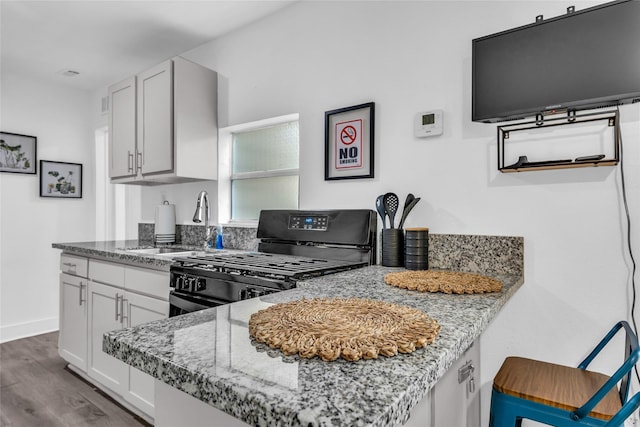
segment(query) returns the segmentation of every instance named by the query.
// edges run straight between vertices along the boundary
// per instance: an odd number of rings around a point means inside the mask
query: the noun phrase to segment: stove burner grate
[[[351,261],[345,261],[298,257],[286,255],[259,253],[243,254],[223,254],[206,256],[179,258],[174,260],[184,267],[192,267],[202,270],[225,272],[235,272],[240,274],[257,275],[264,275],[278,277],[305,277],[343,270],[363,265],[365,263],[355,263]]]

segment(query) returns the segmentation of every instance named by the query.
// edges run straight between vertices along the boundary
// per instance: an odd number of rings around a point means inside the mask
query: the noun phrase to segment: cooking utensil
[[[386,211],[384,205],[384,195],[381,195],[377,197],[376,202],[376,208],[378,213],[382,219],[383,225],[383,229],[386,228]]]
[[[390,220],[390,228],[393,229],[394,227],[394,223],[395,215],[397,211],[399,203],[398,196],[394,193],[386,193],[383,200],[385,209]]]
[[[415,198],[415,196],[411,193],[409,193],[406,197],[403,209],[403,213],[402,213],[401,217],[404,216],[404,212],[405,212],[409,205]],[[400,226],[399,228],[401,228]]]
[[[411,201],[409,204],[403,211],[399,226],[400,229],[402,229],[405,221],[408,215],[415,205],[419,202],[421,198],[419,197]]]
[[[415,199],[415,196],[411,193],[409,193],[406,198],[405,201],[404,205],[404,209],[406,209],[409,204]]]

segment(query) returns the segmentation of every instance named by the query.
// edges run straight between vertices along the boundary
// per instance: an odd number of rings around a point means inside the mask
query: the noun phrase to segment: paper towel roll
[[[176,222],[175,205],[170,204],[165,200],[163,204],[156,207],[155,216],[155,222],[154,237],[156,242],[161,243],[171,243],[175,242],[175,224]]]

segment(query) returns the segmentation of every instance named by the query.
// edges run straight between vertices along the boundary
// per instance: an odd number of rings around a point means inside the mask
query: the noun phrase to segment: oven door
[[[169,317],[172,317],[184,314],[206,309],[230,303],[227,301],[223,301],[211,298],[207,298],[195,295],[180,292],[175,290],[171,290],[169,296],[170,309],[169,312]]]

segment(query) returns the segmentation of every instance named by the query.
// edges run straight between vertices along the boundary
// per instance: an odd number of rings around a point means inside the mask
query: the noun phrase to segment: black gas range
[[[376,234],[377,220],[374,210],[327,210],[323,211],[263,210],[260,215],[257,236],[260,241],[257,252],[224,251],[195,257],[176,258],[170,268],[171,284],[170,303],[172,316],[294,288],[298,281],[374,264],[376,260]]]

